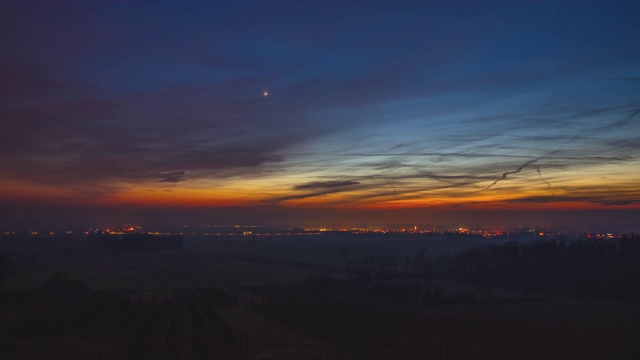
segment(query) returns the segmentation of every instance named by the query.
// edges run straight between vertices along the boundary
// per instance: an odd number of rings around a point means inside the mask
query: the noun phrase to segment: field
[[[61,274],[68,278],[80,279],[93,288],[112,288],[118,286],[148,288],[169,288],[184,287],[193,288],[212,285],[224,287],[236,287],[294,282],[303,280],[310,275],[326,274],[337,277],[344,276],[344,265],[346,258],[384,255],[392,253],[402,256],[411,256],[424,247],[429,253],[436,254],[454,251],[471,246],[479,245],[476,239],[453,239],[406,236],[400,238],[338,235],[304,236],[199,236],[187,237],[183,251],[112,255],[92,254],[80,238],[52,238],[44,237],[8,238],[0,240],[0,254],[4,253],[20,266],[20,270],[9,282],[9,287],[15,288],[36,287],[55,274]],[[337,250],[342,247],[348,248],[348,257],[340,257]]]
[[[564,359],[637,358],[640,354],[640,313],[636,300],[558,293],[542,287],[525,287],[499,286],[454,272],[447,266],[475,253],[470,250],[492,244],[494,249],[511,249],[494,241],[474,237],[351,235],[328,235],[296,236],[245,236],[187,237],[182,251],[118,254],[92,253],[82,238],[5,238],[0,241],[0,251],[13,265],[0,301],[0,357],[20,359],[71,359],[75,358],[132,359],[354,359],[479,358]]]

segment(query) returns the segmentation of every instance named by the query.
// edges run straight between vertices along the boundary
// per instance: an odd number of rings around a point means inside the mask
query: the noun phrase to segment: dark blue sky
[[[640,25],[638,1],[444,1],[252,1],[42,1],[5,1],[0,5],[2,50],[0,74],[0,180],[5,224],[52,222],[81,213],[88,221],[145,221],[160,212],[169,217],[187,212],[203,221],[232,221],[378,222],[421,221],[426,218],[455,223],[462,212],[466,222],[523,223],[532,210],[541,215],[535,221],[553,221],[562,210],[566,222],[574,226],[586,209],[628,225],[637,223],[640,204]]]

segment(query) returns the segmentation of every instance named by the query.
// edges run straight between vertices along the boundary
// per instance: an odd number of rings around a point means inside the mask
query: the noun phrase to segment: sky
[[[299,224],[311,226],[383,226],[396,223],[478,225],[609,226],[626,231],[640,229],[640,1],[130,1],[8,0],[0,4],[0,218],[0,227],[75,225],[114,226],[119,224],[244,223]]]

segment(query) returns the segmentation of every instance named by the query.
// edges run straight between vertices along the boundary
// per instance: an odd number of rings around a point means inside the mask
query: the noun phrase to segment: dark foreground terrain
[[[182,250],[112,254],[98,253],[81,238],[5,238],[0,245],[3,288],[0,292],[0,359],[482,359],[640,359],[640,238],[634,236],[618,239],[573,241],[554,239],[530,242],[500,242],[468,237],[389,237],[327,236],[308,238],[287,237],[277,238],[238,237],[186,238]]]

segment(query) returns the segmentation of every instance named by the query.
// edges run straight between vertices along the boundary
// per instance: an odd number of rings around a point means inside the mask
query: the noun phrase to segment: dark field
[[[0,254],[5,254],[21,268],[8,282],[10,288],[36,287],[55,274],[61,274],[68,278],[79,279],[94,288],[110,288],[117,286],[152,288],[198,287],[213,285],[225,287],[287,283],[302,281],[310,275],[329,275],[333,277],[345,277],[345,261],[350,258],[396,254],[401,257],[413,255],[422,248],[435,255],[490,242],[486,240],[458,238],[449,240],[443,237],[428,238],[409,235],[396,238],[385,236],[355,235],[306,235],[302,236],[198,236],[186,237],[182,251],[168,251],[139,254],[93,254],[87,247],[86,241],[76,238],[50,238],[44,237],[6,238],[0,241]],[[340,247],[348,248],[348,256],[342,256],[337,252]]]
[[[186,237],[183,250],[142,253],[104,254],[88,247],[86,239],[33,237],[1,239],[0,250],[5,286],[0,292],[0,358],[15,359],[390,359],[565,359],[640,358],[639,264],[638,237],[612,241],[508,243],[474,237],[436,235],[350,235],[330,234],[295,236],[236,236]]]

